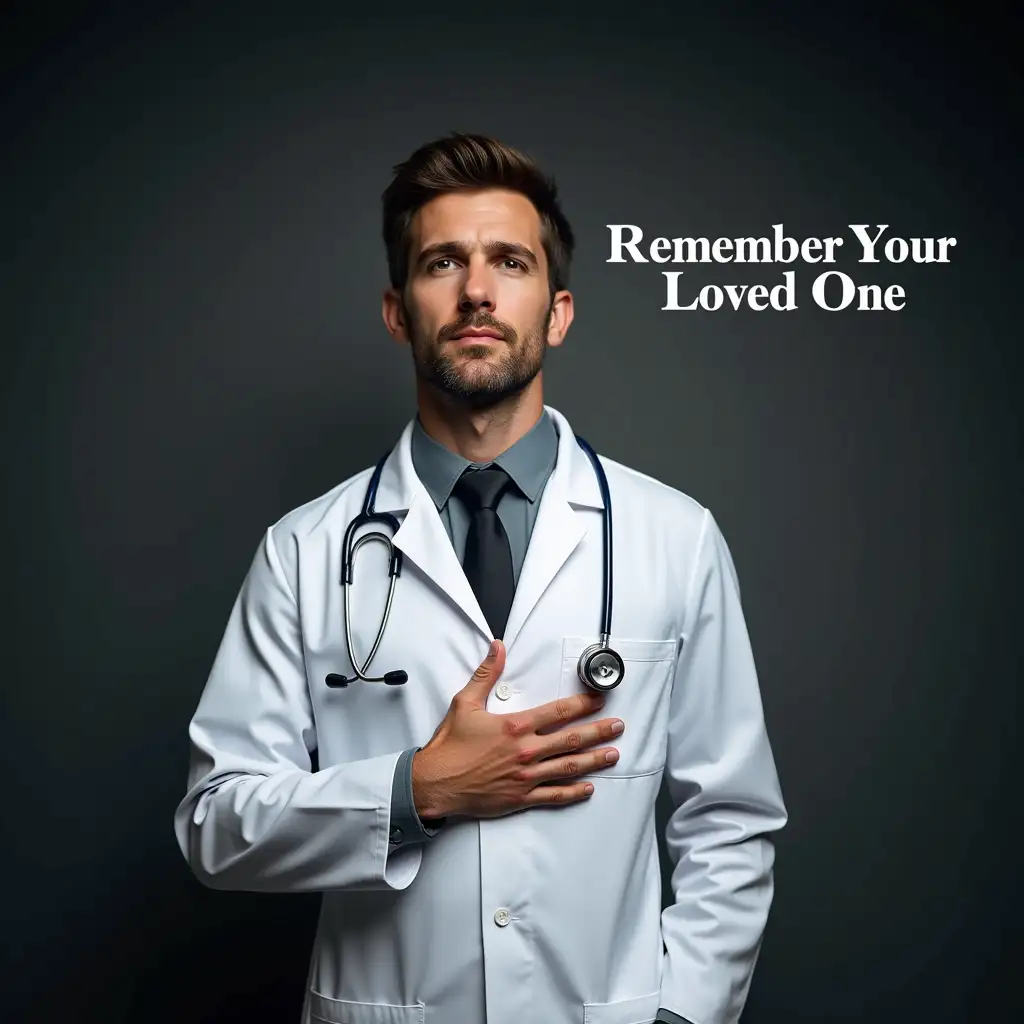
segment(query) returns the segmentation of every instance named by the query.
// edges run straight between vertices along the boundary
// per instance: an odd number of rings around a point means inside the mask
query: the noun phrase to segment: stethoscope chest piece
[[[585,648],[578,662],[577,671],[581,682],[589,688],[601,692],[608,691],[618,686],[625,674],[625,668],[622,658],[603,641]]]

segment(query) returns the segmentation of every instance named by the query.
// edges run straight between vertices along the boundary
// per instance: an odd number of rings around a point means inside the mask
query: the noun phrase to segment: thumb
[[[483,706],[494,684],[504,669],[506,653],[503,643],[499,640],[495,640],[491,643],[487,656],[474,672],[463,692]]]

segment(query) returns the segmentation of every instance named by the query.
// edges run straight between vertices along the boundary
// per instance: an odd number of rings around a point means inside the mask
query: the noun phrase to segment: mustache
[[[479,313],[463,318],[442,328],[438,335],[438,341],[450,340],[460,333],[468,329],[485,330],[492,330],[504,340],[510,343],[516,341],[517,333],[513,328],[487,313]]]

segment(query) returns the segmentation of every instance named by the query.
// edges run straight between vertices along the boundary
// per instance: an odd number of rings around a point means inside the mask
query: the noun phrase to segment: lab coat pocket
[[[601,778],[627,778],[653,774],[663,768],[666,760],[669,699],[677,647],[675,640],[640,640],[620,639],[613,636],[609,644],[623,659],[625,673],[619,685],[607,692],[604,706],[599,712],[572,721],[583,723],[614,717],[624,721],[624,732],[607,743],[620,751],[617,763],[594,773]],[[580,655],[587,647],[599,641],[597,637],[563,637],[559,696],[569,696],[590,691],[578,677],[577,666]]]
[[[584,1024],[651,1024],[656,1018],[660,1005],[660,990],[650,994],[608,1003],[584,1003]]]
[[[310,1017],[313,1022],[331,1024],[423,1024],[425,1017],[424,1004],[400,1005],[393,1004],[358,1002],[331,998],[311,990],[309,998]]]

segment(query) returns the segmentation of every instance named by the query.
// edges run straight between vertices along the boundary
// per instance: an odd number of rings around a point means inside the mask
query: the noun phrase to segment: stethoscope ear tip
[[[376,682],[382,681],[388,685],[398,685],[405,684],[408,679],[408,675],[405,671],[399,670],[386,673],[383,679],[370,679],[367,681]],[[355,681],[355,676],[351,679],[342,675],[335,673],[330,673],[325,678],[325,682],[328,687],[335,688],[346,688],[351,682]]]

